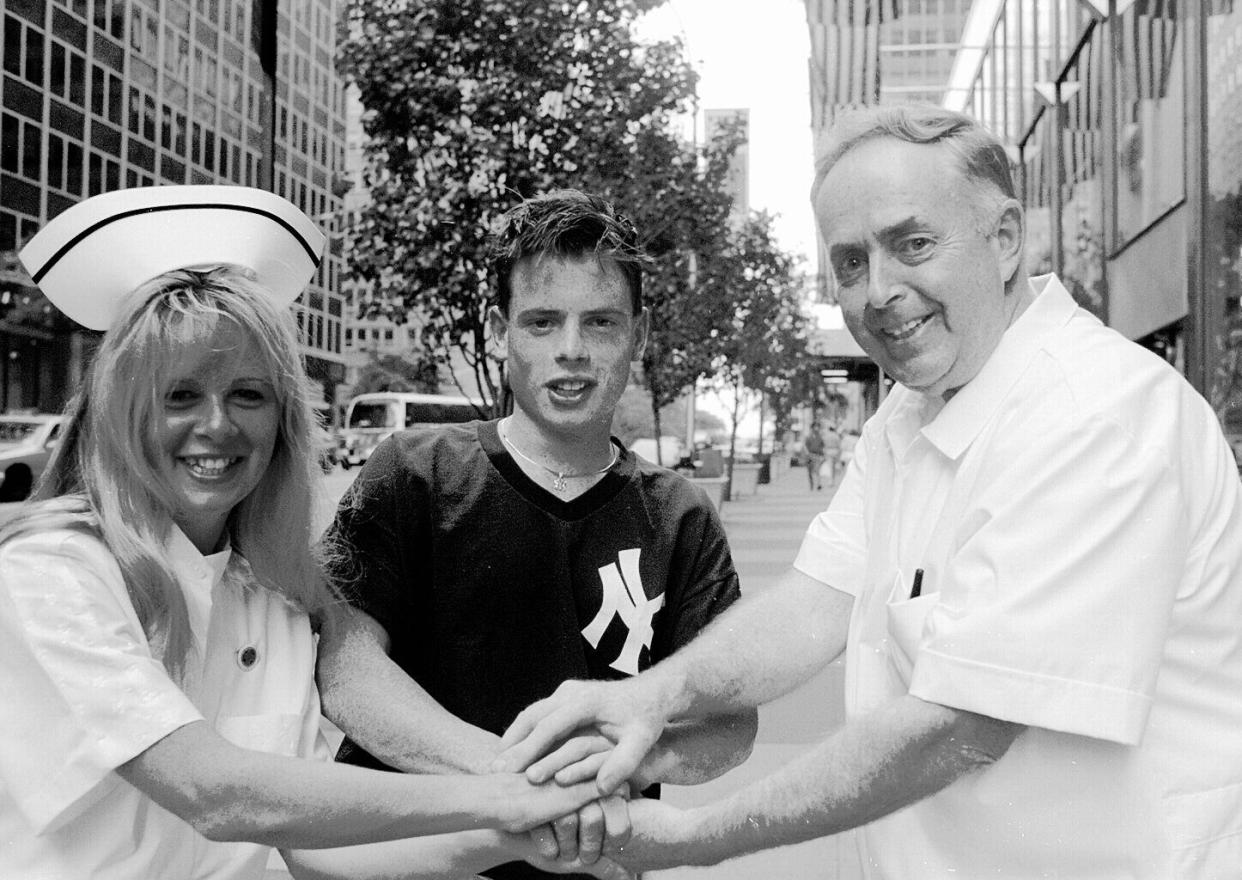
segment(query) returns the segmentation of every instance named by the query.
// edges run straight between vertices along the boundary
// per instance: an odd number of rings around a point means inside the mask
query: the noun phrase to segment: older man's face
[[[863,142],[841,158],[829,173],[816,196],[815,211],[828,249],[846,323],[861,347],[897,382],[924,393],[943,395],[954,392],[978,374],[1013,318],[1018,297],[1006,296],[1003,288],[1020,260],[1020,218],[1015,246],[1013,228],[996,235],[1000,198],[986,198],[978,186],[967,181],[955,156],[940,145],[916,145],[886,137]]]

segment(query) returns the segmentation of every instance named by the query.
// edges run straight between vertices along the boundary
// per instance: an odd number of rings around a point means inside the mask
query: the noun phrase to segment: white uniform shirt
[[[1132,878],[1194,880],[1242,877],[1242,485],[1216,419],[1205,401],[1168,365],[1079,310],[1059,282],[1050,276],[1032,282],[1039,296],[1008,331],[980,374],[946,403],[897,387],[869,422],[837,496],[808,530],[795,566],[812,577],[856,596],[846,656],[846,714],[857,717],[906,692],[925,700],[1028,725],[1000,762],[858,832],[862,861],[876,878]],[[909,598],[916,569],[924,570],[921,597]]]
[[[319,737],[319,704],[314,682],[315,643],[307,616],[274,592],[255,587],[245,561],[227,551],[204,558],[175,528],[169,547],[185,596],[197,649],[188,661],[184,692],[169,677],[145,638],[114,560],[99,539],[67,529],[20,537],[0,547],[0,834],[0,877],[111,880],[147,878],[262,878],[270,848],[253,844],[210,842],[120,778],[113,770],[183,725],[206,718],[220,734],[239,746],[285,755],[328,757]]]

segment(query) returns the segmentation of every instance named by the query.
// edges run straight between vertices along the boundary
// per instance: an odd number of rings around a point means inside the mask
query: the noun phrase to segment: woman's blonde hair
[[[273,456],[258,485],[229,515],[228,530],[233,548],[246,559],[259,585],[278,592],[313,615],[334,599],[311,549],[319,483],[316,457],[318,426],[310,406],[309,385],[299,355],[292,318],[239,266],[175,270],[144,283],[129,296],[116,321],[104,336],[82,387],[65,408],[69,417],[60,446],[23,514],[0,530],[0,542],[21,533],[53,527],[84,528],[100,536],[118,562],[135,609],[151,644],[162,650],[165,666],[179,677],[192,641],[183,597],[165,546],[173,522],[174,494],[159,466],[154,430],[166,389],[162,384],[187,346],[209,341],[224,322],[237,326],[257,343],[272,382],[280,418]]]

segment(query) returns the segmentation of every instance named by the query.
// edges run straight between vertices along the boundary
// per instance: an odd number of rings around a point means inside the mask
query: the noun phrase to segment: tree
[[[372,360],[362,368],[358,378],[350,393],[351,397],[366,393],[383,391],[437,393],[439,388],[435,362],[428,359],[413,361],[398,355],[372,355]]]
[[[523,198],[562,186],[591,189],[609,198],[634,219],[658,262],[652,297],[687,297],[684,263],[696,239],[712,236],[721,198],[712,176],[723,163],[710,161],[701,171],[697,153],[673,136],[671,121],[690,106],[696,78],[677,41],[639,44],[631,26],[653,0],[581,0],[541,3],[499,0],[348,0],[339,67],[359,88],[367,137],[364,182],[372,196],[350,225],[351,274],[393,313],[418,311],[422,346],[443,364],[455,348],[473,373],[480,396],[500,407],[504,378],[487,333],[486,314],[494,290],[486,259],[487,235],[496,218]]]
[[[804,282],[798,258],[780,249],[773,235],[771,217],[762,211],[753,213],[735,234],[730,252],[722,264],[728,267],[735,293],[733,300],[734,311],[729,332],[725,339],[718,374],[727,387],[731,400],[730,449],[726,488],[731,492],[738,426],[753,393],[784,395],[807,360],[806,337],[806,320],[800,309]],[[761,445],[763,432],[761,424],[759,440]]]
[[[699,379],[712,375],[726,345],[728,329],[733,319],[735,290],[730,242],[729,214],[732,202],[723,185],[731,158],[742,138],[740,123],[732,123],[700,155],[680,144],[659,159],[657,167],[671,170],[662,178],[653,176],[641,181],[650,191],[634,199],[652,214],[644,220],[644,227],[655,232],[647,246],[656,258],[656,269],[646,286],[652,328],[643,359],[643,381],[650,393],[655,436],[662,434],[661,413]]]

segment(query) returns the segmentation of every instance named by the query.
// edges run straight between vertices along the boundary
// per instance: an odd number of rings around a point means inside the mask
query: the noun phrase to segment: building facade
[[[1010,144],[1031,223],[1033,271],[1057,271],[1080,302],[1122,333],[1163,354],[1182,371],[1213,405],[1237,451],[1242,450],[1242,113],[1242,5],[1229,0],[975,0],[970,24],[979,51],[955,70],[951,103],[982,119]]]
[[[167,183],[213,183],[258,186],[276,191],[321,223],[340,212],[345,148],[343,86],[333,70],[338,0],[5,0],[3,18],[3,72],[0,76],[0,397],[0,410],[16,408],[59,409],[81,370],[93,338],[66,325],[23,276],[14,254],[41,226],[76,201],[107,190]],[[294,308],[309,372],[329,402],[344,375],[341,238],[333,235],[322,267]]]
[[[904,102],[943,103],[954,63],[961,46],[963,28],[973,0],[903,0],[899,7],[900,15],[886,20],[879,28],[880,103]]]

